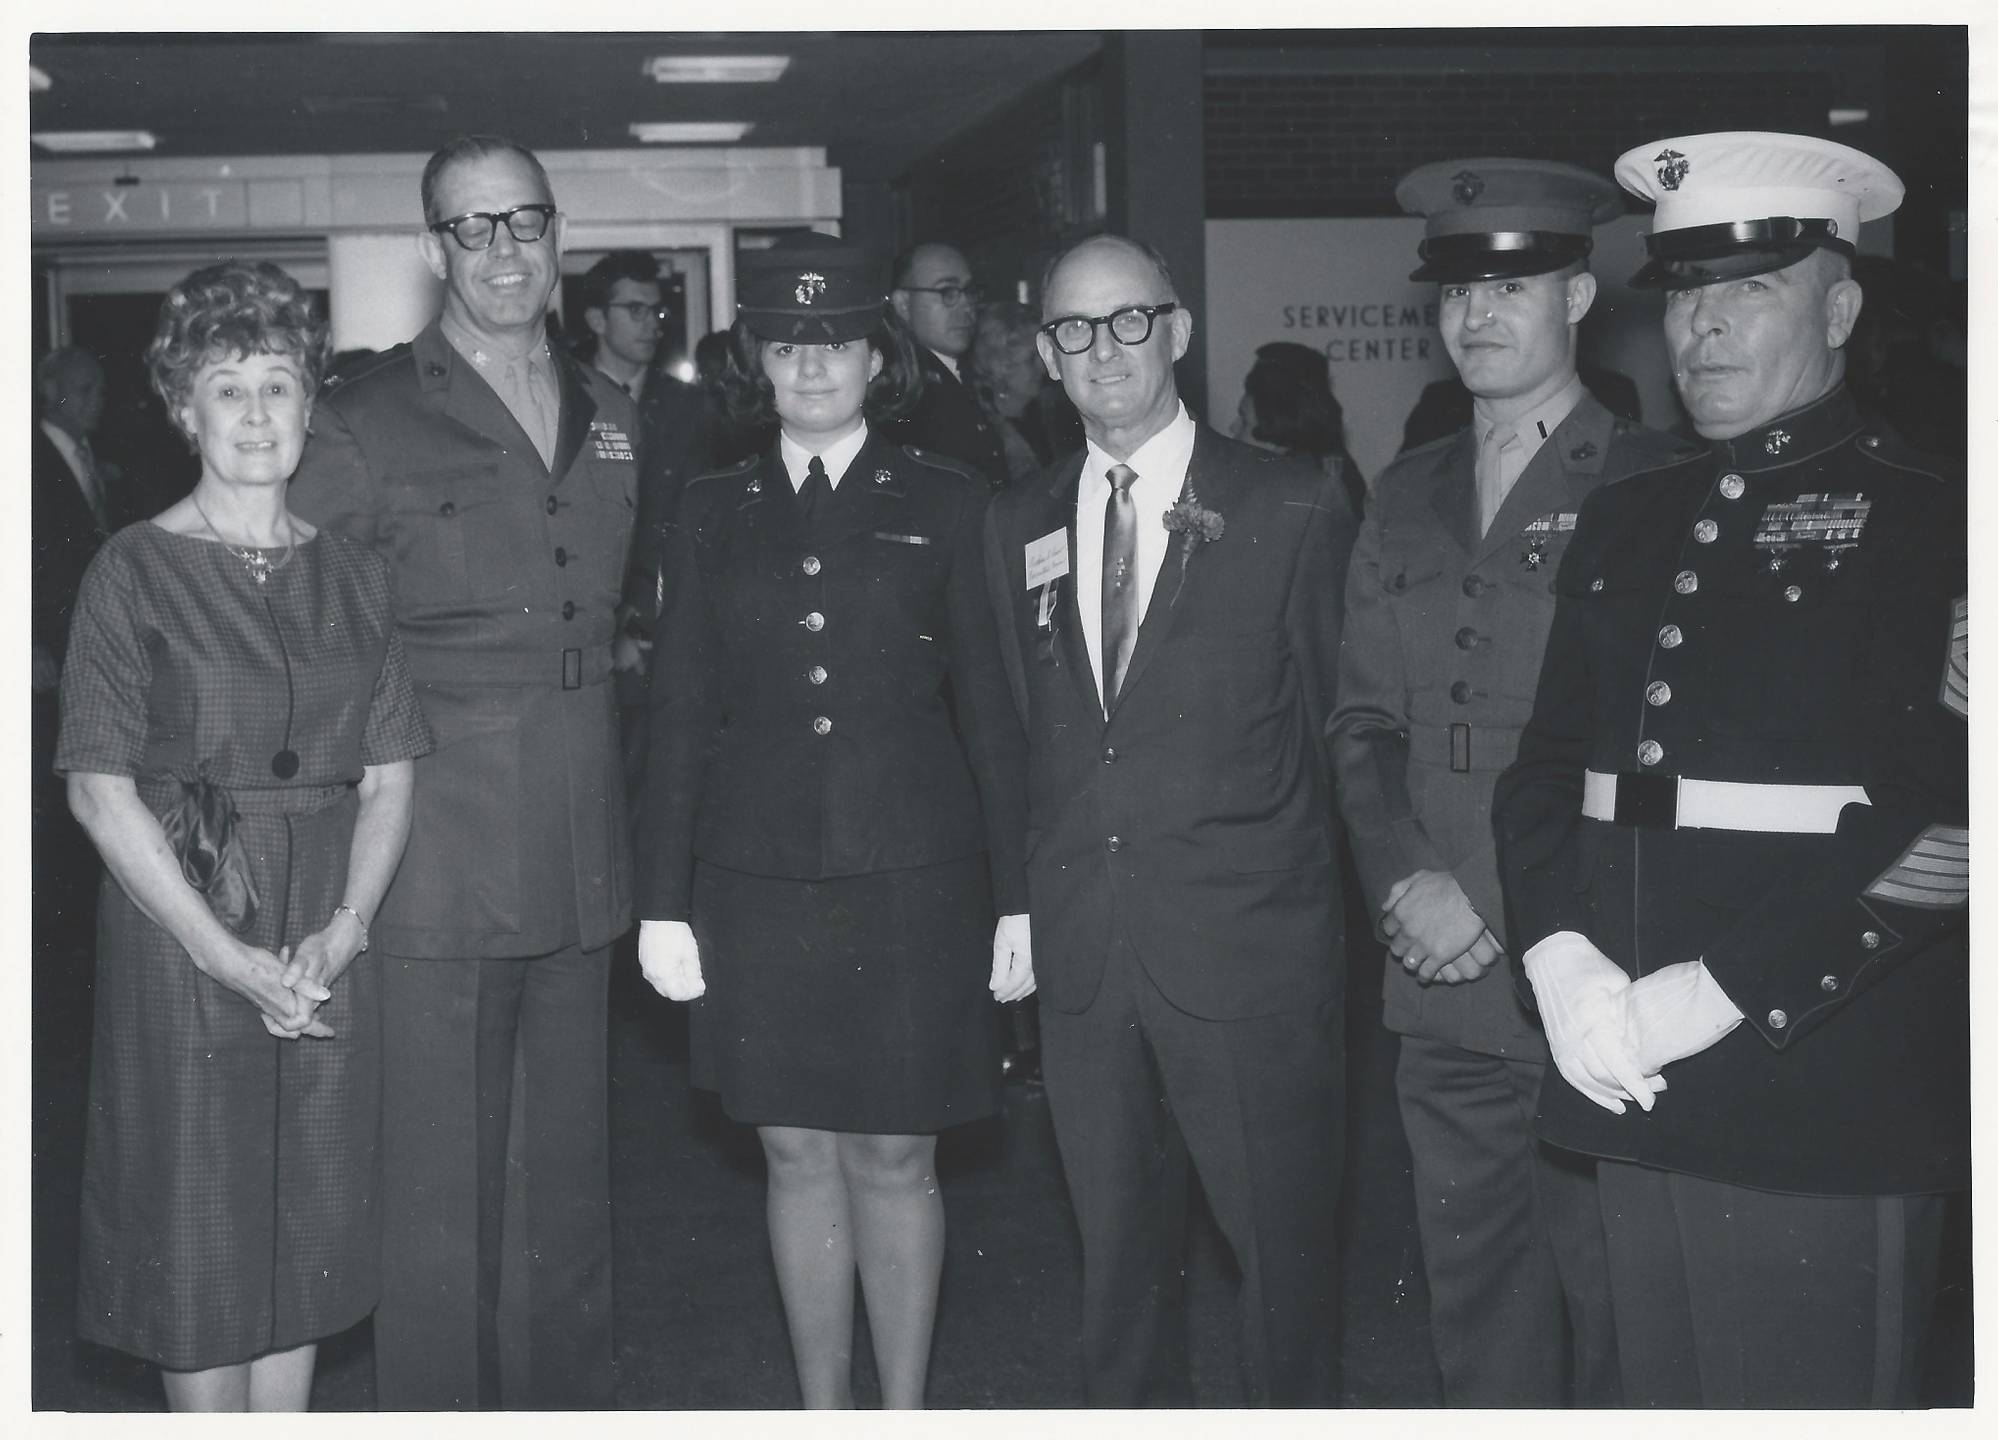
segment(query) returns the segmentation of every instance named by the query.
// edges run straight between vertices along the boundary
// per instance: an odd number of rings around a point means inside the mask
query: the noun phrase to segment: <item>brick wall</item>
[[[1392,188],[1399,177],[1425,161],[1493,153],[1535,155],[1607,172],[1622,151],[1664,135],[1746,128],[1824,133],[1835,82],[1823,70],[1523,73],[1210,73],[1204,80],[1207,212],[1211,218],[1292,218],[1396,214]]]

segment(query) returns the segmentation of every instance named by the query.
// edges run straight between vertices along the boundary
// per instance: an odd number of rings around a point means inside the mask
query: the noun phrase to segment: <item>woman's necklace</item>
[[[265,585],[272,574],[281,569],[291,560],[296,548],[296,532],[287,512],[284,517],[286,532],[286,544],[283,556],[274,562],[258,548],[234,546],[224,537],[195,497],[190,495],[190,499],[208,531],[221,543],[226,551],[239,560],[255,583],[260,586]]]

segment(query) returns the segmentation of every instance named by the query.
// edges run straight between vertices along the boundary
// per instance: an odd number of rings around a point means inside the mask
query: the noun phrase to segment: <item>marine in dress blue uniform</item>
[[[1389,942],[1383,1020],[1401,1038],[1396,1084],[1410,1150],[1435,1349],[1447,1404],[1485,1407],[1615,1403],[1616,1364],[1593,1162],[1539,1144],[1530,1123],[1548,1054],[1539,1030],[1498,967],[1507,940],[1490,818],[1492,784],[1517,752],[1555,607],[1554,578],[1584,500],[1599,488],[1685,452],[1682,443],[1611,416],[1577,378],[1576,330],[1595,293],[1586,265],[1593,227],[1624,208],[1613,181],[1573,166],[1525,159],[1479,158],[1424,165],[1398,186],[1402,206],[1428,218],[1416,279],[1439,283],[1444,340],[1476,400],[1471,426],[1402,456],[1381,475],[1349,569],[1337,708],[1328,731],[1341,806],[1364,887]]]
[[[1639,1406],[1900,1406],[1912,1403],[1937,1266],[1941,1195],[1968,1185],[1966,552],[1961,477],[1863,425],[1842,385],[1842,346],[1863,299],[1848,270],[1860,223],[1892,212],[1902,187],[1882,164],[1846,147],[1803,137],[1751,133],[1679,137],[1631,150],[1616,167],[1624,186],[1658,205],[1642,282],[1667,289],[1665,331],[1682,397],[1708,447],[1699,455],[1604,488],[1586,501],[1562,567],[1545,668],[1518,761],[1500,780],[1493,807],[1514,938],[1559,1071],[1543,1084],[1537,1131],[1561,1147],[1597,1156],[1625,1401]]]

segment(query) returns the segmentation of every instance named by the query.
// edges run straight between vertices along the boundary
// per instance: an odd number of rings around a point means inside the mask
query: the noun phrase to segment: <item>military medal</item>
[[[1577,518],[1576,512],[1558,512],[1539,516],[1524,526],[1521,533],[1528,537],[1528,546],[1520,555],[1520,564],[1529,571],[1538,571],[1547,560],[1545,549],[1548,537],[1553,534],[1570,532],[1575,529]]]
[[[1794,550],[1815,545],[1823,550],[1825,571],[1834,572],[1841,566],[1843,553],[1856,548],[1862,536],[1873,502],[1860,493],[1834,494],[1820,492],[1800,494],[1794,501],[1772,504],[1765,509],[1754,532],[1753,543],[1758,550],[1767,552],[1767,568],[1771,574],[1782,572]]]

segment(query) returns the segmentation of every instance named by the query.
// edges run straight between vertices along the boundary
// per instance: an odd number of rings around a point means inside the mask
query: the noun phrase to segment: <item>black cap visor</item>
[[[1427,237],[1417,248],[1423,263],[1409,275],[1410,280],[1455,283],[1531,277],[1561,269],[1589,255],[1593,243],[1589,236],[1547,231],[1518,231],[1510,232],[1477,232]]]
[[[860,340],[872,333],[883,323],[883,309],[878,303],[863,307],[835,310],[770,310],[738,306],[738,318],[747,330],[761,340],[774,343],[819,345]]]
[[[1652,257],[1629,282],[1635,288],[1682,289],[1774,272],[1796,263],[1815,249],[1828,249],[1850,257],[1856,253],[1852,243],[1837,237],[1833,221],[1773,217],[1768,219],[1711,225],[1648,235],[1645,242]]]

